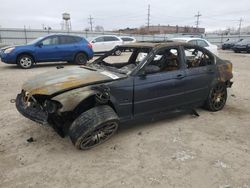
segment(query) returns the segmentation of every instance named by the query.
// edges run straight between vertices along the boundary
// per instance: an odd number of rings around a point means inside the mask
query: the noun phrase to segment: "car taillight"
[[[94,48],[93,47],[91,43],[88,43],[88,47],[90,48]]]

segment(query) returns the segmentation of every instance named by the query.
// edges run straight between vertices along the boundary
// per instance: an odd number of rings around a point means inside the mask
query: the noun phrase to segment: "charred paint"
[[[225,82],[231,79],[232,79],[233,76],[232,71],[232,63],[228,62],[226,63],[217,65],[219,73],[218,81],[219,80],[223,82]]]
[[[36,76],[36,77],[31,80],[27,81],[23,86],[22,89],[27,92],[28,92],[30,96],[35,95],[33,94],[46,95],[51,95],[58,92],[69,89],[76,88],[79,86],[92,84],[97,82],[106,81],[111,81],[115,79],[105,74],[104,73],[103,75],[101,71],[91,71],[91,70],[80,67],[75,67],[62,70],[64,69],[59,69],[55,71]],[[119,76],[115,75],[117,79]],[[109,74],[113,74],[115,73],[111,73]]]

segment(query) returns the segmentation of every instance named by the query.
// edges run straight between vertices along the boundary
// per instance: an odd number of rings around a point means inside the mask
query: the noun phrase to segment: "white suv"
[[[210,51],[216,55],[218,55],[218,48],[217,46],[212,44],[206,40],[205,39],[197,38],[172,38],[174,39],[169,39],[171,40],[179,42],[184,42],[200,46],[205,48]]]
[[[109,51],[113,49],[118,45],[122,45],[123,44],[123,40],[118,37],[114,35],[101,35],[103,36],[99,36],[91,40],[90,43],[92,44],[94,53],[103,53]],[[121,55],[121,51],[119,50],[118,50],[113,54],[117,55]]]

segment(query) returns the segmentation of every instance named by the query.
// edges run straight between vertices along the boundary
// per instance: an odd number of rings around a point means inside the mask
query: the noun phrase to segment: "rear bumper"
[[[30,106],[26,103],[24,101],[24,94],[22,93],[20,94],[18,94],[16,98],[16,107],[19,113],[23,115],[25,117],[33,121],[37,122],[41,124],[47,124],[48,122],[48,113],[43,110],[42,109],[38,107],[34,107]]]

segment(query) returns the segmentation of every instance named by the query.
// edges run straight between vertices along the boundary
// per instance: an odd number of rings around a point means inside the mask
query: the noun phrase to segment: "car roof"
[[[120,45],[121,47],[136,48],[158,48],[174,46],[187,45],[187,43],[181,42],[169,41],[167,42],[156,43],[150,42],[139,42],[127,44]],[[192,46],[194,45],[189,45]]]
[[[67,36],[78,37],[83,38],[81,36],[68,34],[59,33],[55,33],[53,34],[49,34],[43,37],[56,36]]]
[[[134,37],[130,36],[118,36],[121,38],[129,38],[136,39]]]
[[[182,40],[186,41],[195,40],[205,40],[203,38],[199,38],[189,37],[181,37],[177,38],[173,38],[169,40]]]
[[[115,35],[100,35],[93,38],[103,37],[110,36],[119,38],[119,36]]]

